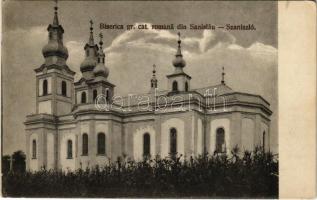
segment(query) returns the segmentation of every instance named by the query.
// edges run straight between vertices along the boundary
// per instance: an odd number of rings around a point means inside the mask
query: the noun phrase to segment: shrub
[[[153,159],[145,159],[140,162],[120,160],[103,167],[96,166],[92,169],[83,170],[79,169],[73,172],[68,172],[49,170],[44,169],[38,172],[10,173],[3,175],[3,195],[13,197],[228,197],[263,197],[277,198],[278,194],[278,160],[270,153],[264,153],[258,147],[252,152],[245,152],[241,158],[237,149],[233,149],[230,156],[217,154],[211,155],[205,154],[195,158],[183,159],[182,156],[177,156],[171,159],[167,158],[162,159],[158,156]]]

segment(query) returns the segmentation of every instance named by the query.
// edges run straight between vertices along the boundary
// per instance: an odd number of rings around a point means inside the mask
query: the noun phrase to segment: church
[[[240,92],[234,90],[226,84],[224,70],[220,77],[219,84],[200,88],[191,88],[192,77],[184,71],[186,63],[182,54],[180,34],[176,45],[177,49],[174,60],[170,62],[173,73],[165,75],[169,87],[164,90],[158,90],[158,82],[156,78],[156,70],[153,66],[153,75],[149,79],[149,93],[123,97],[116,96],[115,83],[109,82],[108,77],[112,75],[106,65],[101,33],[99,44],[95,42],[92,21],[87,42],[84,47],[85,57],[80,66],[81,78],[75,82],[74,78],[75,72],[71,70],[67,64],[68,51],[63,42],[64,30],[58,18],[58,9],[56,5],[52,23],[48,27],[48,43],[41,49],[45,60],[41,66],[35,69],[36,83],[36,114],[28,115],[25,122],[26,140],[27,169],[33,171],[43,168],[48,169],[74,170],[81,168],[100,166],[116,161],[118,157],[141,160],[145,157],[154,157],[158,155],[164,158],[177,154],[187,158],[205,153],[229,154],[234,147],[238,146],[240,150],[253,150],[255,146],[260,146],[267,152],[270,147],[270,117],[272,113],[269,103],[259,95]]]

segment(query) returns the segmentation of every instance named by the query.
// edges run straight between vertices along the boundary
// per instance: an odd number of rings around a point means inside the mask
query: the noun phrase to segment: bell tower
[[[58,9],[57,4],[54,8],[54,16],[52,24],[49,24],[47,29],[48,33],[48,43],[43,47],[42,52],[45,60],[43,64],[39,68],[35,69],[36,75],[36,113],[41,114],[45,113],[57,116],[66,114],[70,113],[73,105],[74,94],[73,85],[75,72],[74,72],[67,66],[66,61],[68,57],[68,52],[67,48],[63,44],[63,37],[64,31],[63,27],[59,24],[58,15]]]
[[[181,44],[180,33],[178,33],[178,48],[174,59],[173,62],[174,69],[175,69],[173,73],[169,75],[167,75],[168,81],[168,87],[170,91],[170,94],[173,94],[182,92],[186,92],[190,90],[190,83],[191,77],[183,71],[183,69],[186,65],[186,63],[183,57],[181,50]]]

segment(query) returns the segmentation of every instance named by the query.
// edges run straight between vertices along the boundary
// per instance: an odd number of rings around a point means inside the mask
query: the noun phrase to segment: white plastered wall
[[[39,170],[38,166],[38,162],[39,146],[38,135],[34,133],[30,135],[29,146],[30,157],[29,160],[29,167],[30,171],[35,171]],[[34,139],[36,142],[36,158],[33,158],[33,145],[32,143]]]
[[[75,170],[76,149],[76,135],[72,131],[68,131],[61,134],[60,153],[60,157],[62,169],[66,171],[71,170],[71,171]],[[72,153],[73,157],[72,159],[68,159],[67,156],[67,141],[70,140],[72,141]]]
[[[223,119],[215,119],[211,121],[210,125],[210,129],[209,148],[207,148],[209,153],[212,154],[213,154],[216,148],[216,132],[218,128],[223,128],[225,131],[225,137],[226,151],[229,152],[230,152],[230,148],[229,150],[230,144],[230,133],[231,135],[230,126],[230,120],[226,118],[221,118]]]
[[[53,133],[47,133],[47,167],[48,171],[50,169],[54,169],[55,162],[55,158],[54,151],[55,153],[54,137]]]
[[[147,126],[145,127],[137,128],[133,135],[133,151],[134,159],[137,160],[142,160],[143,156],[143,137],[145,133],[148,133],[150,136],[150,153],[151,157],[154,157],[156,155],[155,148],[156,141],[155,140],[155,131],[153,127],[151,126]]]
[[[197,129],[197,155],[201,155],[203,152],[203,130],[202,121],[199,117],[198,119]]]
[[[254,144],[255,138],[254,138],[256,133],[255,132],[255,123],[253,119],[247,118],[243,118],[242,121],[241,139],[241,149],[240,149],[242,152],[246,150],[250,151],[254,150]]]
[[[184,129],[185,124],[183,120],[176,118],[172,118],[167,120],[161,125],[161,156],[164,157],[168,156],[169,155],[170,143],[170,130],[171,128],[175,128],[177,131],[177,151],[180,156],[180,154],[184,155],[184,143],[185,145],[184,138]]]

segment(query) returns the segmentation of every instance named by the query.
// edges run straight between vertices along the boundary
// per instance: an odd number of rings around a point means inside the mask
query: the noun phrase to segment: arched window
[[[94,90],[93,91],[93,101],[95,101],[95,99],[96,99],[98,94],[96,89]]]
[[[71,148],[73,148],[72,144],[72,140],[68,140],[67,143],[67,159],[72,159],[73,157],[73,149]]]
[[[106,90],[106,101],[109,102],[110,96],[109,90]]]
[[[45,79],[43,82],[42,88],[43,90],[43,96],[48,94],[48,81]]]
[[[172,85],[172,91],[178,91],[178,85],[177,81],[174,81]]]
[[[150,155],[150,137],[149,133],[145,133],[143,136],[143,156],[145,157],[149,157]]]
[[[266,132],[264,131],[262,136],[262,140],[263,144],[262,143],[263,147],[263,151],[265,151],[265,138]]]
[[[106,152],[106,147],[105,143],[106,141],[105,134],[103,133],[99,133],[97,137],[97,154],[102,155],[104,155]]]
[[[177,132],[175,128],[171,128],[173,129],[170,129],[170,152],[173,156],[176,155],[177,151]]]
[[[88,136],[85,132],[82,136],[82,154],[83,156],[88,155]]]
[[[36,159],[37,155],[37,147],[36,140],[33,140],[32,143],[32,158],[35,159]]]
[[[225,148],[225,132],[223,128],[218,128],[216,131],[216,152],[218,153],[222,153],[226,151]]]
[[[188,82],[185,82],[185,91],[188,91]]]
[[[67,96],[67,85],[65,81],[62,81],[61,86],[62,95],[65,96]]]
[[[81,95],[81,103],[86,103],[86,92],[82,92]]]

